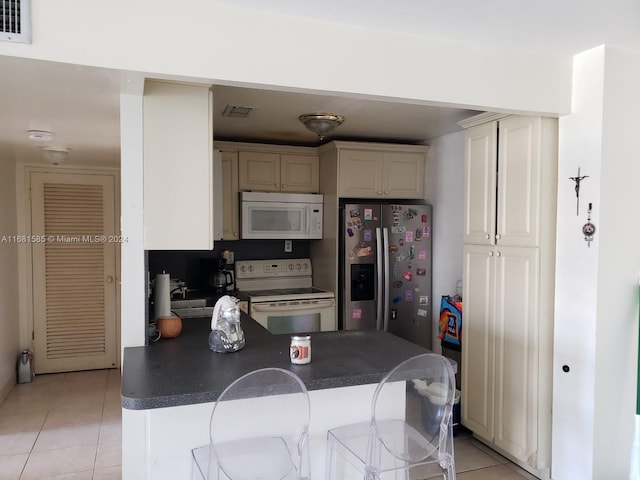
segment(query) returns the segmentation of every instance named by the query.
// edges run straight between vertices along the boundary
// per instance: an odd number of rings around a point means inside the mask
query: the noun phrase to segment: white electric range
[[[310,259],[276,259],[274,260],[238,260],[235,264],[236,283],[242,310],[272,333],[308,333],[322,331],[336,330],[336,305],[334,292],[312,287],[312,265]]]

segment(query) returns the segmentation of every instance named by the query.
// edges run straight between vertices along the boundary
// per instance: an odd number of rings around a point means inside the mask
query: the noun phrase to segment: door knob
[[[109,284],[113,283],[114,280],[112,276],[107,276],[106,278],[106,282]]]

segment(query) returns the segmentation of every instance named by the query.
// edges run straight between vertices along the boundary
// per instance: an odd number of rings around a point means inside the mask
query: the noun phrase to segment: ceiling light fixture
[[[38,141],[51,141],[53,137],[53,136],[52,132],[41,130],[28,130],[27,132],[29,140]]]
[[[68,157],[68,149],[63,147],[44,147],[43,150],[44,159],[53,165],[59,165],[65,162]]]
[[[345,119],[342,115],[330,113],[312,113],[308,114],[299,115],[299,120],[303,123],[308,130],[318,135],[321,140],[323,140],[327,134],[343,123]]]

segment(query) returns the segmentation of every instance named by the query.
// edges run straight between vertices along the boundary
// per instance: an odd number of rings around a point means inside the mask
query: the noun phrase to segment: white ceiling
[[[604,43],[626,46],[640,51],[640,3],[636,0],[541,0],[534,2],[507,0],[325,0],[321,3],[305,0],[216,0],[220,3],[337,23],[359,25],[463,42],[531,50],[576,53]],[[28,129],[43,129],[55,133],[51,145],[70,148],[69,164],[117,165],[119,161],[119,97],[124,81],[122,72],[0,56],[0,160],[42,161],[42,145],[27,139]],[[345,115],[346,121],[330,138],[426,143],[432,138],[459,130],[455,122],[475,112],[454,109],[329,96],[218,86],[214,90],[214,136],[221,139],[314,145],[319,144],[319,139],[305,129],[296,118],[302,113],[328,111]],[[257,107],[248,119],[224,118],[221,114],[227,104]]]

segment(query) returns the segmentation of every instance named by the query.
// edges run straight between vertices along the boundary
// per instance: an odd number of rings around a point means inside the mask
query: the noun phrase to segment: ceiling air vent
[[[227,105],[223,112],[223,116],[233,118],[247,118],[255,108],[251,106],[241,106]]]
[[[21,43],[31,43],[30,6],[30,0],[0,0],[0,40]]]

